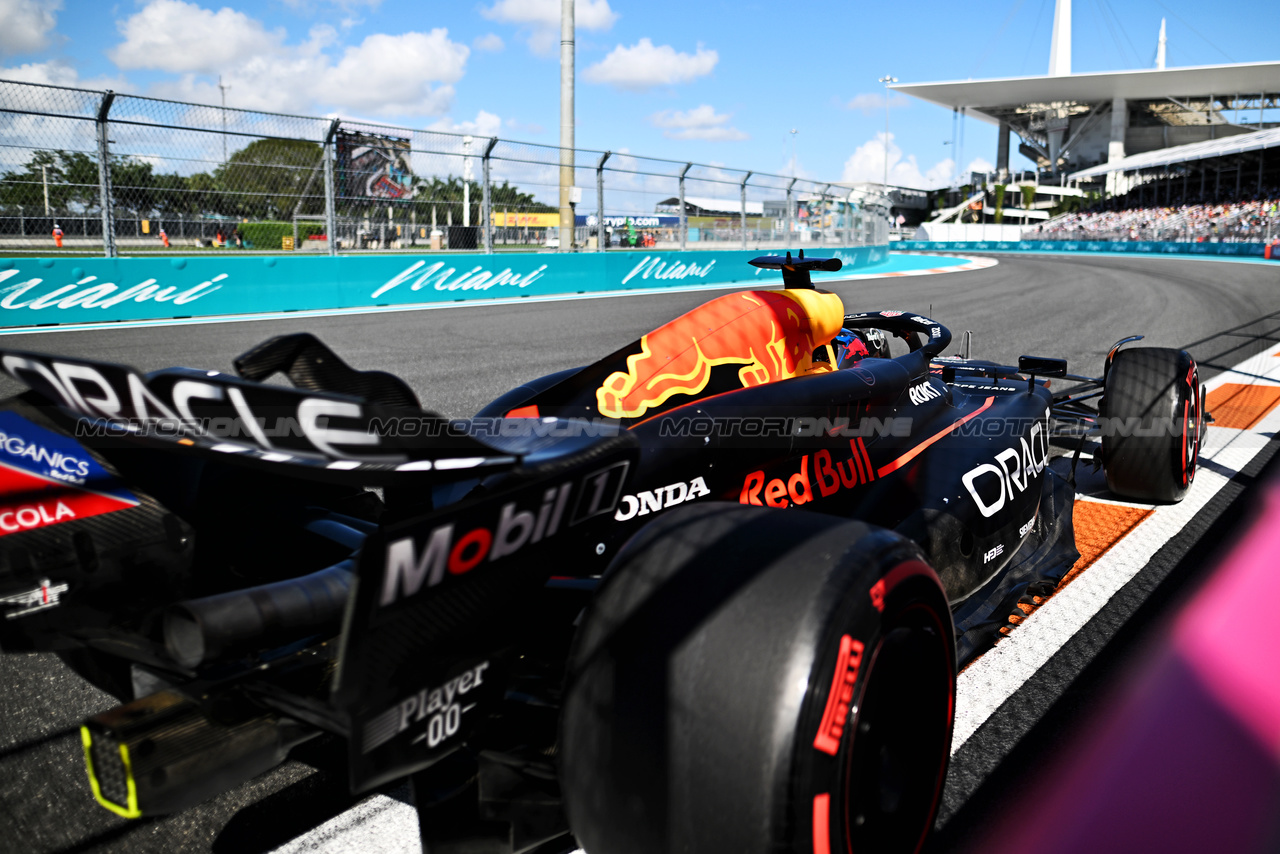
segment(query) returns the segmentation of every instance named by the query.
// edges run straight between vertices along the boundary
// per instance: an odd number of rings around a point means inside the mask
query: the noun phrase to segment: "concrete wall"
[[[545,253],[329,256],[244,256],[229,250],[185,257],[0,259],[0,327],[192,317],[319,309],[334,309],[646,289],[739,283],[781,284],[781,274],[747,265],[760,251]],[[888,248],[883,246],[821,247],[820,255],[840,257],[847,269],[870,267],[888,260]]]
[[[1008,224],[956,224],[952,223],[936,224],[923,224],[916,230],[915,241],[1017,241],[1021,239],[1022,228],[1033,227],[1042,221],[1033,221],[1031,226]]]

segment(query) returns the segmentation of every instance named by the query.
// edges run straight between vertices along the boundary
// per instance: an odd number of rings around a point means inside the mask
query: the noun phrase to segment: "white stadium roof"
[[[993,122],[1000,120],[982,109],[1050,102],[1102,102],[1117,97],[1133,100],[1150,100],[1207,95],[1256,95],[1263,91],[1273,93],[1280,90],[1280,61],[1109,72],[927,83],[907,83],[892,85],[892,89],[947,108],[967,107],[972,115]]]
[[[741,208],[741,199],[719,199],[707,197],[701,197],[685,196],[685,203],[711,213],[739,215]],[[746,201],[746,214],[763,215],[764,210],[762,201]],[[679,206],[679,197],[672,197],[658,203],[659,206]]]
[[[1149,151],[1101,164],[1070,174],[1069,179],[1078,180],[1118,172],[1126,172],[1192,161],[1232,155],[1274,147],[1280,147],[1280,127],[1265,130]]]

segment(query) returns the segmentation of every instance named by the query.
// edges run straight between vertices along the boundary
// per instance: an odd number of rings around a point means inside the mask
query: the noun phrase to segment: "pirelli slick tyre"
[[[1186,351],[1160,348],[1134,348],[1117,352],[1112,361],[1105,379],[1104,394],[1100,404],[1103,467],[1109,489],[1120,496],[1139,501],[1166,503],[1181,501],[1193,483],[1203,430],[1203,394],[1195,361]]]
[[[940,583],[916,546],[892,532],[819,514],[707,504],[673,510],[642,531],[618,554],[581,626],[570,660],[561,732],[561,778],[570,827],[590,854],[664,854],[668,852],[919,851],[935,817],[949,757],[954,708],[955,650],[950,612]]]

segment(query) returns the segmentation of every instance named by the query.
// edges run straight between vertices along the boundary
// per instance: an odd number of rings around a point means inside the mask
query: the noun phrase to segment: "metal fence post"
[[[109,158],[108,114],[115,96],[113,90],[106,90],[100,105],[96,120],[99,168],[99,189],[103,234],[103,244],[104,256],[110,258],[118,256],[115,240]]]
[[[798,179],[793,177],[790,181],[787,187],[785,203],[786,204],[785,219],[785,245],[787,250],[791,249],[792,233],[793,204],[792,202],[794,185]]]
[[[825,184],[821,193],[822,199],[822,207],[824,219],[825,218],[828,205],[828,194],[832,184]],[[830,241],[825,224],[820,226],[823,230],[822,235],[822,242],[826,243]]]
[[[611,155],[611,151],[605,151],[598,160],[596,166],[597,233],[597,252],[605,252],[606,234],[603,202],[604,196],[604,186],[603,171],[604,165]]]
[[[499,139],[495,137],[490,139],[482,158],[482,173],[483,177],[482,200],[482,223],[483,247],[485,254],[493,254],[492,239],[492,222],[490,176],[491,154]]]
[[[337,256],[337,243],[335,213],[335,188],[333,166],[333,148],[340,123],[340,119],[334,119],[331,123],[324,145],[325,216],[326,240],[328,247],[329,256]]]
[[[746,191],[747,183],[754,172],[748,171],[744,177],[740,185],[740,203],[742,239],[742,250],[748,249],[747,240],[746,215]]]
[[[680,249],[685,251],[687,240],[687,213],[685,203],[685,177],[688,171],[691,167],[693,163],[686,163],[679,176],[679,197],[680,211],[679,213]]]

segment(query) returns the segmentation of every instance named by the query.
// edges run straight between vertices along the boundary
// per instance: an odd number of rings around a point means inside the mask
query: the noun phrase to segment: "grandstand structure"
[[[1099,73],[1071,73],[1071,0],[1057,0],[1047,76],[892,85],[893,90],[998,125],[997,181],[1008,180],[1011,135],[1019,136],[1019,151],[1036,163],[1048,182],[1084,184],[1114,197],[1153,183],[1152,192],[1172,197],[1175,181],[1205,196],[1233,190],[1236,194],[1279,184],[1280,166],[1280,61],[1165,68],[1163,21],[1156,68]]]

